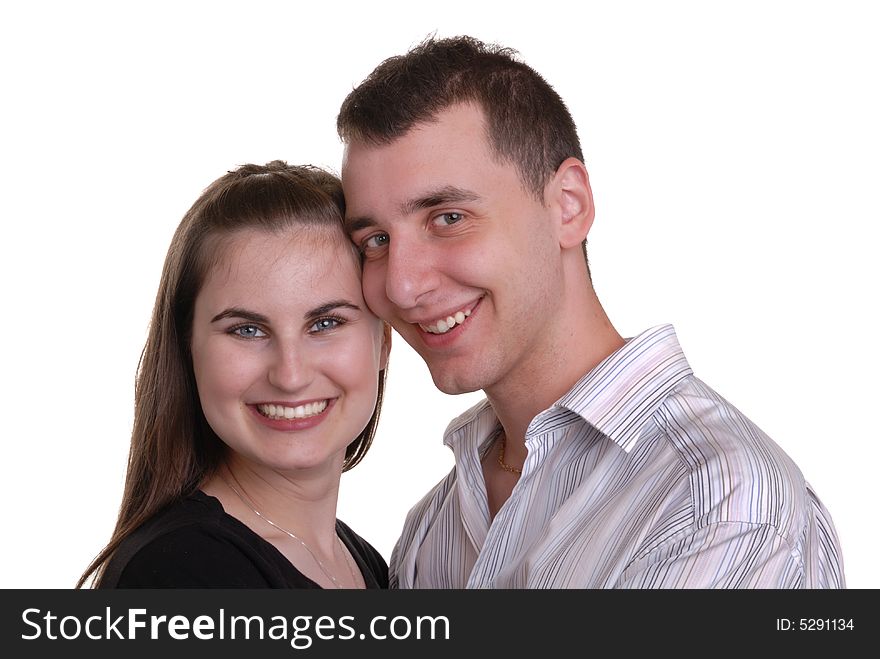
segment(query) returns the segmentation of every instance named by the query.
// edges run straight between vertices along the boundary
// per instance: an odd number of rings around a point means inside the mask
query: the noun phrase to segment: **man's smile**
[[[474,305],[469,306],[471,307],[464,308],[428,324],[418,323],[419,326],[423,331],[434,334],[444,334],[456,326],[463,324],[466,318],[470,316]]]

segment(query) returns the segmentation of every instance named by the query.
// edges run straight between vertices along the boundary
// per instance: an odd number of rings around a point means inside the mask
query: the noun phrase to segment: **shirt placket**
[[[533,437],[527,434],[526,439],[530,449],[519,480],[513,489],[510,496],[489,526],[481,549],[468,581],[467,587],[476,589],[498,587],[495,582],[501,572],[507,567],[514,566],[523,546],[531,545],[535,540],[534,536],[544,525],[527,523],[525,518],[532,499],[534,483],[539,476],[540,468],[538,462],[543,460],[557,439],[556,433],[539,433]],[[484,488],[481,500],[485,517],[488,522],[488,511]],[[500,587],[517,587],[522,585],[503,583]]]

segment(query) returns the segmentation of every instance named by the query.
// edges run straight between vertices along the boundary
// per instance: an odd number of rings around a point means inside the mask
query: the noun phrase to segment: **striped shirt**
[[[480,457],[489,449],[498,421],[488,401],[483,401],[449,424],[444,441],[454,452],[456,467],[411,510],[391,558],[391,587],[405,588],[845,588],[841,553],[831,518],[793,461],[743,414],[693,375],[670,325],[646,330],[600,363],[558,401],[531,421],[525,438],[528,455],[517,485],[494,519],[490,519]]]

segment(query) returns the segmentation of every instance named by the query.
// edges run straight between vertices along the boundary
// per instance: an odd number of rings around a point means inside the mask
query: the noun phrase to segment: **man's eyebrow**
[[[431,191],[416,198],[411,199],[401,204],[400,211],[404,216],[418,211],[443,205],[477,201],[481,198],[474,192],[454,186],[445,186]]]
[[[264,324],[268,323],[268,318],[261,314],[239,307],[230,307],[219,313],[211,319],[211,323],[228,318],[239,318],[241,319]]]
[[[408,215],[417,211],[444,205],[478,201],[480,197],[477,193],[454,186],[445,186],[427,192],[418,197],[403,202],[398,209],[402,215]],[[345,217],[344,225],[345,231],[349,234],[378,225],[373,218],[366,216]]]
[[[365,217],[346,217],[344,221],[344,230],[347,234],[351,234],[366,228],[372,227],[376,224],[371,218]]]

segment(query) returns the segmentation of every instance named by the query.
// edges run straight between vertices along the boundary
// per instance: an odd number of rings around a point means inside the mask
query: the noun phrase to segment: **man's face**
[[[456,105],[440,113],[436,121],[417,126],[389,145],[349,144],[341,170],[347,207],[346,223],[351,238],[364,254],[363,285],[364,298],[375,314],[388,321],[425,360],[438,389],[451,394],[492,388],[527,387],[542,365],[545,369],[558,349],[559,328],[553,325],[563,291],[561,253],[550,211],[523,188],[515,166],[497,161],[486,140],[482,112],[471,105]]]

